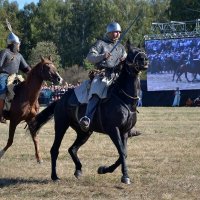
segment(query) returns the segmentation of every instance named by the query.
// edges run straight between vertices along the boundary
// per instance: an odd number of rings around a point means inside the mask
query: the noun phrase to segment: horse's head
[[[46,81],[50,81],[54,83],[55,84],[59,84],[57,83],[61,84],[63,79],[61,77],[57,71],[57,70],[55,66],[52,61],[51,56],[48,57],[50,58],[45,58],[41,56],[41,62],[37,65],[41,67],[40,71],[40,75],[42,78],[42,79]]]
[[[126,46],[128,50],[128,54],[126,60],[126,65],[128,66],[129,70],[129,71],[133,71],[135,73],[139,73],[141,71],[147,70],[148,68],[148,63],[149,63],[146,53],[139,48],[134,47],[129,43],[131,42],[127,42]]]
[[[120,97],[126,104],[133,105],[136,107],[137,102],[139,98],[138,97],[138,91],[140,88],[140,80],[138,79],[139,73],[140,72],[148,69],[148,60],[147,56],[144,51],[138,48],[133,47],[130,43],[128,43],[127,48],[127,56],[122,65],[121,72],[116,82],[117,93]],[[122,93],[122,98],[121,96]]]

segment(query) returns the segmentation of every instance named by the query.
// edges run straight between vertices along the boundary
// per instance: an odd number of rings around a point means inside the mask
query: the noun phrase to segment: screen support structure
[[[193,37],[200,37],[200,19],[195,19],[197,20],[187,21],[182,21],[184,22],[176,21],[171,21],[166,23],[154,22],[152,23],[151,28],[151,34],[143,36],[145,40],[160,39],[180,38]]]

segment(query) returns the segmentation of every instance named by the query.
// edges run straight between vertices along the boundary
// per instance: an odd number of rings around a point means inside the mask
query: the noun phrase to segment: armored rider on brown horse
[[[31,69],[23,57],[19,52],[20,45],[20,41],[18,37],[12,32],[8,35],[7,42],[7,48],[1,51],[0,54],[0,122],[2,123],[6,123],[6,121],[3,117],[3,110],[5,102],[7,90],[7,85],[8,79],[11,75],[15,75],[18,73],[19,69],[24,72],[26,73],[30,71]]]
[[[36,115],[39,110],[39,106],[38,99],[43,82],[44,81],[49,81],[55,84],[61,83],[62,79],[58,73],[56,68],[53,63],[50,56],[48,59],[41,57],[41,61],[35,66],[31,69],[25,61],[21,54],[18,52],[20,43],[18,38],[15,34],[11,32],[8,37],[7,41],[8,43],[8,47],[0,53],[0,110],[1,122],[6,122],[2,118],[3,116],[10,121],[9,126],[9,135],[6,146],[0,151],[0,159],[8,149],[13,143],[14,136],[16,128],[19,123],[24,121],[29,124],[29,123]],[[13,99],[10,98],[11,102],[9,110],[3,110],[5,102],[5,99],[8,99],[8,89],[10,85],[7,85],[11,77],[15,76],[18,72],[19,69],[25,72],[28,72],[25,80],[16,86],[12,96],[13,96]],[[42,159],[39,153],[39,146],[37,136],[32,136],[33,141],[35,148],[35,152],[36,160],[40,163]]]

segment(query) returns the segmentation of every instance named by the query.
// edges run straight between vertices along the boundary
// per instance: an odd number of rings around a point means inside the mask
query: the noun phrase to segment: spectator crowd
[[[64,93],[69,89],[74,88],[80,84],[80,82],[78,82],[78,83],[74,85],[72,84],[64,83],[66,84],[59,86],[61,85],[53,85],[53,84],[49,86],[45,82],[43,85],[40,93],[39,100],[40,105],[48,105],[53,102],[61,98]]]

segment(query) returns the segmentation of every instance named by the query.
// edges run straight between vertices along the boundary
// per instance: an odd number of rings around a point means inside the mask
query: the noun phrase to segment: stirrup
[[[86,116],[82,117],[79,121],[79,124],[80,126],[83,131],[88,131],[89,130],[90,122],[90,118],[89,118]]]

